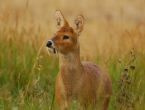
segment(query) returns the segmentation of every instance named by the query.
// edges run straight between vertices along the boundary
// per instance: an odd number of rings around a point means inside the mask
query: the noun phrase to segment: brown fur
[[[60,65],[60,70],[57,76],[56,80],[55,91],[56,101],[59,106],[61,110],[69,110],[69,107],[72,101],[73,100],[77,100],[80,104],[83,110],[88,110],[90,106],[92,110],[108,110],[109,103],[110,97],[112,93],[112,83],[110,79],[108,74],[104,72],[97,66],[96,65],[89,62],[81,62],[80,59],[80,53],[78,40],[78,36],[82,30],[83,28],[83,18],[80,16],[78,21],[76,25],[78,30],[74,30],[70,27],[68,23],[63,23],[65,24],[61,27],[59,29],[55,35],[52,39],[55,45],[55,47],[59,53]],[[62,15],[60,11],[57,13],[57,17],[60,17],[65,22],[67,22]],[[71,37],[67,40],[63,40],[64,35]]]

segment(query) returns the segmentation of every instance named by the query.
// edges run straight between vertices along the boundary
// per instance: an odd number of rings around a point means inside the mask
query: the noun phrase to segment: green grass
[[[55,80],[58,70],[58,58],[54,56],[50,56],[46,54],[43,49],[46,46],[41,43],[37,43],[37,40],[33,40],[25,38],[27,34],[22,32],[18,33],[19,32],[13,32],[9,30],[1,30],[0,33],[0,110],[18,110],[16,109],[23,110],[49,110],[53,104],[54,88]],[[145,110],[145,86],[144,88],[145,82],[145,54],[137,52],[135,49],[133,52],[128,52],[128,54],[121,55],[121,54],[111,56],[107,59],[103,56],[96,56],[97,59],[95,63],[106,67],[109,72],[110,73],[113,85],[113,94],[111,98],[110,106],[110,110]],[[41,32],[35,32],[35,35],[41,35]],[[8,40],[8,36],[10,37]],[[33,36],[36,37],[38,36]],[[75,108],[77,107],[72,107]]]

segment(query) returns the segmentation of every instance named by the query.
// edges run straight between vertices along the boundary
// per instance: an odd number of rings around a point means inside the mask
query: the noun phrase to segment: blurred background
[[[113,82],[113,88],[114,94],[111,101],[110,110],[144,110],[145,96],[144,90],[145,64],[144,60],[145,58],[145,0],[0,0],[0,110],[50,110],[53,104],[55,78],[59,69],[58,68],[58,60],[57,55],[48,55],[48,52],[45,46],[47,41],[57,31],[56,24],[54,17],[55,12],[58,8],[61,10],[73,28],[73,22],[77,15],[82,14],[85,18],[85,27],[79,39],[81,47],[81,58],[84,60],[90,60],[104,67],[109,73]]]
[[[63,0],[59,1],[55,0],[12,0],[14,1],[6,0],[1,0],[0,7],[0,25],[13,28],[17,28],[20,32],[24,28],[28,30],[28,31],[33,30],[38,31],[37,29],[41,30],[44,35],[38,37],[45,37],[50,38],[56,30],[54,16],[55,10],[60,9],[73,27],[73,22],[75,18],[78,14],[83,14],[85,18],[85,27],[80,39],[82,49],[82,53],[86,55],[91,57],[97,53],[102,54],[109,54],[110,51],[113,54],[120,51],[121,53],[127,51],[132,48],[137,48],[137,50],[143,51],[143,48],[145,48],[145,31],[144,33],[145,25],[145,0],[117,0],[119,1],[113,0],[94,0],[90,1],[86,0],[72,0],[74,1]],[[30,36],[25,37],[31,37]]]

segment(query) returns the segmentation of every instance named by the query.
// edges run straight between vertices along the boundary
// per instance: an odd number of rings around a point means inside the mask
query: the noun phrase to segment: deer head
[[[82,31],[83,29],[84,21],[84,17],[81,15],[80,15],[76,18],[74,24],[75,22],[75,28],[73,29],[69,24],[61,12],[62,11],[57,10],[55,14],[58,30],[50,40],[48,41],[46,46],[50,49],[52,49],[55,54],[56,51],[62,54],[67,54],[71,52],[75,51],[79,49],[78,37]]]

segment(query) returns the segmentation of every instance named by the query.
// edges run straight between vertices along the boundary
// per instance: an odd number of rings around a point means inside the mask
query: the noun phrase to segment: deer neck
[[[79,52],[72,52],[74,53],[70,53],[66,55],[58,55],[60,56],[59,61],[60,59],[60,73],[64,86],[66,91],[66,95],[71,96],[72,94],[76,95],[77,87],[76,85],[78,85],[81,78],[81,76],[83,72],[83,68],[80,60],[80,56]]]
[[[82,65],[80,59],[80,53],[78,49],[77,51],[69,53],[70,54],[63,55],[65,54],[61,54],[59,55],[60,59],[59,57],[60,66],[60,70],[61,74],[62,74],[70,79],[70,77],[76,77],[74,76],[79,77],[80,74],[81,76],[82,70]]]
[[[69,69],[74,69],[79,70],[80,66],[81,68],[80,54],[77,52],[73,53],[75,52],[64,55],[61,54],[59,55],[60,69],[62,68]]]

